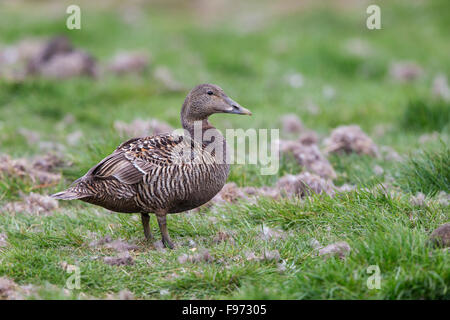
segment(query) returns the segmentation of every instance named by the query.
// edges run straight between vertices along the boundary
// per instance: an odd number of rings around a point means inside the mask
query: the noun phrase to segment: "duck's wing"
[[[177,162],[179,155],[179,149],[183,143],[183,136],[161,135],[131,139],[121,144],[114,152],[88,171],[84,178],[105,179],[116,179],[125,184],[133,184],[141,182],[144,176],[157,167],[161,167],[168,166]]]

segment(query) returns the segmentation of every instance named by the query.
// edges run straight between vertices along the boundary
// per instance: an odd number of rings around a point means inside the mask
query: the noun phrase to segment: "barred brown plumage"
[[[183,135],[168,134],[137,138],[133,138],[123,143],[110,155],[105,158],[92,168],[82,177],[75,181],[67,190],[54,194],[54,198],[65,200],[78,199],[117,212],[141,214],[145,237],[150,240],[153,236],[150,231],[148,213],[156,214],[163,242],[167,247],[174,248],[166,227],[166,214],[181,212],[195,208],[209,201],[220,191],[226,182],[229,171],[229,165],[226,161],[226,143],[224,137],[208,121],[208,117],[215,113],[251,114],[250,112],[228,97],[219,86],[211,84],[203,84],[193,88],[184,101],[181,112],[181,122],[185,131]],[[201,132],[198,138],[197,127]]]

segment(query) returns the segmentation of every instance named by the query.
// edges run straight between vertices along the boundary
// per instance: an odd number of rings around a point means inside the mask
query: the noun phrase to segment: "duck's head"
[[[224,91],[219,86],[212,84],[201,84],[192,89],[187,96],[184,102],[181,114],[183,120],[188,121],[194,121],[207,119],[211,115],[217,113],[226,113],[244,115],[251,115],[250,111],[239,104],[226,95]]]

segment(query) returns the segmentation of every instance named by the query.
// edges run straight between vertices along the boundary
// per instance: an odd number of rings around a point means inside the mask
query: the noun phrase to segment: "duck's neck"
[[[223,156],[219,158],[225,160],[227,156],[227,148],[225,139],[218,129],[217,129],[209,122],[207,118],[195,120],[190,118],[190,117],[182,112],[181,115],[181,122],[184,130],[188,131],[190,138],[203,145],[212,153],[214,154],[217,152],[222,152]]]
[[[219,141],[217,139],[222,142],[226,141],[220,132],[220,131],[215,128],[207,119],[199,120],[192,120],[190,121],[182,118],[182,124],[183,128],[190,134],[190,137],[200,143],[206,144],[207,145],[215,141]]]

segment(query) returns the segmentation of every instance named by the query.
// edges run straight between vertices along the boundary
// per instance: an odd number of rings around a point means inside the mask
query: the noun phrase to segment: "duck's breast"
[[[147,208],[148,212],[153,212],[161,210],[171,213],[181,212],[195,208],[207,202],[211,199],[221,190],[227,179],[229,171],[229,164],[189,164],[191,165],[169,166],[156,169],[145,176],[143,182],[137,186],[138,190],[138,194],[137,201],[139,206]]]

